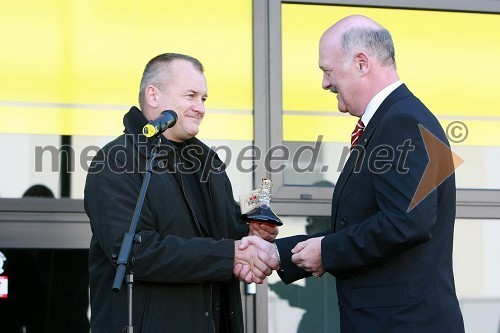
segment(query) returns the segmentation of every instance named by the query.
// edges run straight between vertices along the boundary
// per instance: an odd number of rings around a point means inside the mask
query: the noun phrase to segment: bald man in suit
[[[338,110],[359,119],[353,134],[354,143],[349,157],[335,187],[332,200],[331,229],[316,235],[299,235],[275,240],[280,259],[279,276],[286,283],[313,276],[318,278],[327,273],[336,277],[341,331],[349,333],[381,332],[464,332],[464,324],[456,295],[452,265],[453,236],[456,204],[456,189],[449,143],[436,117],[400,80],[396,68],[394,46],[390,32],[368,17],[353,15],[345,18],[334,24],[322,35],[319,45],[319,66],[323,73],[322,87],[337,95]],[[442,141],[445,153],[438,153],[425,144],[423,131]],[[432,189],[416,203],[414,197],[421,182]],[[452,168],[449,177],[442,177],[442,171]],[[423,176],[428,164],[432,167],[423,182]]]

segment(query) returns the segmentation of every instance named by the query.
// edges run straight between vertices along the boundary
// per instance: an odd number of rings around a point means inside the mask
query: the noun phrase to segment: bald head
[[[363,52],[379,62],[381,66],[391,66],[395,67],[395,58],[394,45],[390,33],[382,26],[369,17],[358,15],[352,15],[344,18],[332,25],[322,36],[320,42],[320,49],[323,48],[330,51],[333,48],[340,48],[343,52],[345,61],[351,58],[356,52]]]
[[[368,103],[376,94],[389,85],[399,80],[395,65],[394,48],[390,33],[379,24],[368,17],[357,15],[353,15],[344,18],[333,25],[322,35],[319,47],[319,66],[323,73],[322,88],[336,94],[338,102],[338,109],[342,112],[346,112],[357,117],[361,117]]]
[[[372,19],[368,17],[361,15],[352,15],[345,17],[337,22],[325,32],[335,29],[341,29],[338,31],[344,31],[351,27],[362,27],[374,29],[383,29],[383,27]]]

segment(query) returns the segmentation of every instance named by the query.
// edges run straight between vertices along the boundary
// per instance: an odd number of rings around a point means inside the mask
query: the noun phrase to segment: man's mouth
[[[201,122],[201,118],[196,116],[187,116],[188,120],[189,118],[191,122],[197,124],[197,125]]]
[[[333,93],[337,94],[338,92],[338,90],[333,86],[331,86],[329,90]]]

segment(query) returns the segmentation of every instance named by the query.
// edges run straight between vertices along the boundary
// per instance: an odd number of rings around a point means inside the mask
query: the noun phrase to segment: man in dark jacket
[[[127,325],[127,293],[124,287],[118,292],[111,291],[116,268],[112,255],[119,253],[124,235],[128,230],[145,173],[147,160],[152,148],[152,142],[141,134],[148,121],[158,118],[163,110],[175,110],[178,117],[176,125],[164,132],[158,153],[136,231],[142,242],[132,246],[130,265],[134,274],[133,297],[133,324],[135,332],[244,332],[239,281],[233,274],[233,268],[250,264],[253,274],[246,280],[259,283],[277,267],[277,258],[272,246],[263,252],[256,247],[239,251],[240,238],[247,235],[257,235],[271,242],[277,234],[277,227],[251,223],[250,228],[239,220],[239,210],[234,200],[230,182],[225,172],[225,166],[214,152],[195,137],[205,113],[204,101],[207,97],[207,87],[202,64],[192,57],[167,53],[153,58],[145,68],[140,87],[139,102],[141,110],[133,106],[124,118],[125,133],[105,146],[94,158],[88,173],[85,190],[85,209],[90,219],[92,231],[89,258],[91,313],[91,329],[92,333],[121,332]]]

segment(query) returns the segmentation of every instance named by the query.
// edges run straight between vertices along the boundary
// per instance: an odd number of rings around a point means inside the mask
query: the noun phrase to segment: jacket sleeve
[[[295,264],[291,260],[292,255],[291,251],[299,242],[304,241],[310,238],[325,236],[331,233],[331,230],[325,230],[325,231],[311,235],[299,235],[277,239],[275,241],[280,255],[281,267],[277,272],[281,279],[285,284],[289,284],[297,280],[308,277],[312,276],[312,274],[300,268]]]
[[[142,239],[141,243],[133,245],[131,255],[134,259],[132,266],[136,279],[154,282],[185,283],[195,283],[207,281],[231,281],[234,259],[234,241],[226,239],[219,240],[198,237],[186,238],[170,235],[161,237],[155,226],[157,222],[149,208],[149,204],[146,197],[140,216],[136,232]],[[119,253],[124,234],[128,231],[142,183],[142,179],[137,172],[126,172],[119,161],[115,161],[118,155],[106,159],[101,151],[94,160],[88,174],[85,192],[85,209],[90,219],[93,236],[91,247],[91,251],[96,251],[92,246],[98,247],[104,254],[110,266],[114,266],[111,255]],[[107,161],[99,164],[95,161]]]
[[[304,235],[298,235],[294,236],[277,239],[275,240],[280,256],[281,265],[279,270],[277,272],[281,279],[285,284],[289,284],[295,281],[306,277],[311,276],[311,273],[305,271],[294,264],[291,259],[292,255],[291,250],[295,247],[297,243],[306,240],[310,238],[310,236]]]

